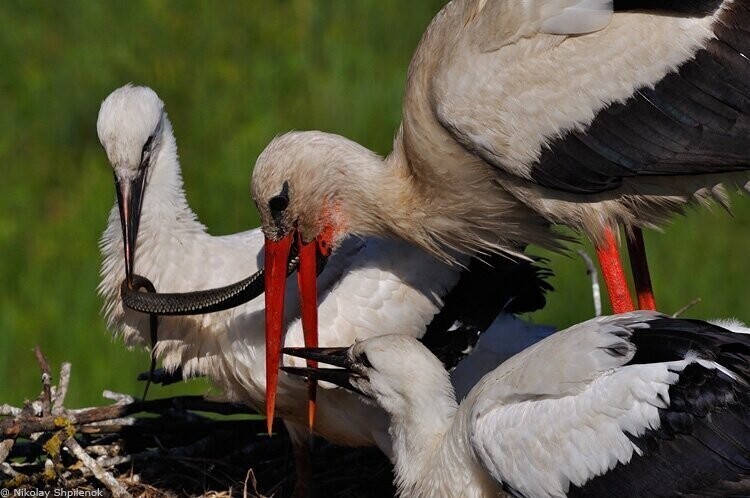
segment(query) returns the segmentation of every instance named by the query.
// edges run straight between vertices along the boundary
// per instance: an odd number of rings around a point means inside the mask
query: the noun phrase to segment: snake
[[[221,311],[239,306],[263,294],[265,289],[265,274],[262,268],[248,277],[230,285],[211,289],[181,293],[158,293],[153,283],[143,275],[133,274],[129,283],[125,278],[121,285],[121,298],[124,306],[132,310],[149,314],[151,350],[151,361],[147,381],[142,398],[145,400],[156,366],[155,348],[158,341],[158,316],[176,316],[197,315]],[[299,256],[297,246],[292,244],[287,265],[287,276],[291,275],[299,265]],[[317,274],[322,273],[328,258],[318,252]]]
[[[158,293],[153,283],[143,275],[133,274],[130,282],[125,278],[121,285],[121,298],[124,306],[132,310],[149,314],[150,338],[151,344],[150,365],[147,379],[142,398],[145,401],[156,366],[155,348],[158,341],[158,316],[179,316],[203,314],[225,310],[238,306],[258,297],[264,292],[265,283],[264,270],[260,269],[250,276],[235,283],[223,287],[183,293]],[[287,266],[287,276],[294,272],[300,263],[297,248],[293,245],[291,249]],[[318,274],[326,262],[319,259]]]
[[[156,293],[153,285],[147,278],[140,275],[134,274],[130,284],[125,279],[121,286],[121,297],[124,306],[132,310],[158,316],[180,316],[205,314],[225,310],[238,306],[258,297],[264,292],[265,283],[264,270],[260,269],[250,276],[235,283],[222,287],[182,293]],[[293,244],[287,266],[287,275],[293,274],[299,264],[299,256],[296,248]],[[145,288],[148,292],[139,292]]]

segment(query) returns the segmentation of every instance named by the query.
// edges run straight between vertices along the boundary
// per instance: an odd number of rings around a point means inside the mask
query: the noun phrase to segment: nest
[[[38,496],[40,491],[49,491],[51,496],[144,496],[148,497],[203,496],[283,497],[292,495],[295,483],[295,466],[289,437],[282,431],[270,437],[265,434],[265,422],[245,406],[209,400],[201,396],[181,396],[144,401],[106,390],[103,396],[113,402],[109,405],[69,410],[64,403],[70,377],[71,364],[63,364],[57,386],[53,386],[49,366],[39,347],[35,352],[41,372],[42,392],[34,401],[27,401],[23,407],[0,406],[0,477],[3,489],[18,490],[13,496]],[[392,466],[375,448],[357,449],[337,447],[317,438],[313,444],[313,497],[394,497]]]

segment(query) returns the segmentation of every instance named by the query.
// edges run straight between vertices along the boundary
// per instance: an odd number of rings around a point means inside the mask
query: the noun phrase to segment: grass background
[[[39,383],[31,348],[40,343],[56,369],[63,359],[74,362],[69,406],[99,402],[102,388],[141,393],[134,376],[148,367],[145,352],[128,352],[105,331],[96,290],[100,258],[97,243],[114,200],[111,171],[96,136],[95,124],[100,101],[112,90],[128,82],[152,86],[165,102],[177,135],[189,202],[214,234],[226,234],[258,225],[249,195],[249,178],[255,158],[273,135],[291,129],[317,129],[344,134],[381,153],[387,153],[400,118],[400,105],[407,64],[423,30],[443,2],[439,0],[402,1],[398,0],[256,0],[249,2],[172,1],[92,2],[73,0],[64,2],[8,1],[0,3],[0,277],[0,401],[16,404],[38,392]],[[699,295],[704,300],[687,313],[702,318],[733,315],[749,320],[747,288],[750,201],[734,197],[734,218],[719,209],[692,211],[689,217],[676,219],[664,234],[647,233],[656,289],[662,309],[670,313]],[[549,298],[549,307],[530,319],[565,326],[591,316],[592,304],[583,264],[577,257],[551,256],[557,292]],[[170,389],[205,389],[201,384]]]

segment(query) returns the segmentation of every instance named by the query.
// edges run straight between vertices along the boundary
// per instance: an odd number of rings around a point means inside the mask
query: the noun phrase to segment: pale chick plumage
[[[263,236],[259,229],[218,237],[209,235],[189,206],[185,197],[172,127],[156,94],[148,88],[127,86],[113,92],[102,104],[98,125],[99,136],[117,175],[127,175],[140,160],[140,153],[153,130],[161,126],[145,190],[135,261],[135,272],[151,279],[159,292],[184,292],[223,286],[255,272],[262,266]],[[396,331],[418,338],[441,306],[443,297],[459,278],[459,268],[451,268],[405,242],[349,239],[330,259],[319,280],[320,297],[319,324],[321,345],[338,346],[371,336]],[[234,309],[201,316],[160,317],[157,354],[167,369],[182,368],[184,375],[207,375],[232,397],[260,409],[264,400],[265,381],[263,297]],[[340,389],[319,389],[316,428],[321,435],[343,445],[379,445],[386,453],[390,451],[386,416],[377,408],[361,402],[360,398]],[[103,257],[99,292],[104,298],[104,312],[109,329],[134,347],[149,344],[148,316],[122,308],[119,286],[125,277],[122,240],[118,208],[113,208],[100,244]],[[277,413],[289,423],[306,424],[306,384],[282,374]],[[300,347],[303,343],[296,286],[290,285],[286,297],[286,345]]]
[[[561,497],[576,490],[576,496],[604,496],[602,489],[611,489],[611,496],[649,495],[649,489],[661,496],[659,488],[699,495],[745,476],[742,467],[750,440],[747,434],[726,435],[741,419],[745,425],[750,397],[746,361],[750,354],[750,339],[703,322],[673,319],[646,311],[593,319],[550,336],[508,360],[481,379],[458,406],[448,376],[437,359],[421,344],[407,336],[382,336],[357,343],[346,352],[351,385],[375,399],[390,415],[397,485],[401,497],[489,497],[513,491],[514,496]],[[670,462],[670,458],[681,458],[680,466]],[[717,444],[727,444],[717,454]],[[703,443],[696,446],[692,436]],[[740,368],[740,375],[729,368]]]
[[[722,156],[721,150],[701,151],[700,127],[681,131],[684,135],[662,139],[672,145],[675,141],[697,147],[684,172],[670,163],[680,161],[660,151],[683,152],[668,144],[657,147],[647,141],[657,133],[649,130],[634,143],[603,143],[601,136],[622,137],[631,131],[599,129],[596,139],[581,138],[593,151],[607,156],[592,166],[583,161],[595,156],[591,151],[576,152],[568,162],[545,164],[545,150],[559,139],[588,131],[598,115],[647,89],[689,61],[711,40],[725,5],[710,15],[664,15],[660,13],[611,13],[612,2],[571,0],[548,1],[452,0],[437,14],[425,33],[410,64],[403,107],[403,121],[394,141],[393,152],[384,159],[343,137],[319,132],[294,132],[275,138],[257,160],[253,178],[253,195],[261,211],[267,236],[272,237],[297,221],[309,241],[331,220],[338,232],[394,236],[406,239],[449,261],[455,252],[516,251],[523,242],[555,247],[558,241],[548,223],[564,223],[599,240],[605,229],[616,225],[654,226],[690,202],[728,201],[721,183],[727,177],[701,173],[742,169],[733,162],[741,150],[705,162],[716,165],[714,171],[697,164],[706,155]],[[274,223],[267,201],[280,192],[287,181],[291,203],[281,227]],[[580,171],[580,188],[589,175],[601,175],[611,183],[587,193],[576,193],[575,171]],[[749,179],[746,171],[730,177],[729,183],[742,185]],[[570,174],[570,184],[556,183],[546,175]],[[734,134],[744,119],[733,116]],[[683,95],[678,89],[666,89],[670,96]],[[626,166],[607,164],[614,156]],[[332,220],[323,205],[334,205]],[[655,171],[639,171],[659,162]],[[619,113],[638,117],[628,108]],[[721,160],[731,163],[723,170]]]
[[[141,155],[149,138],[153,135],[158,144],[163,137],[169,138],[171,131],[163,130],[163,133],[157,134],[163,124],[169,125],[164,109],[164,104],[155,92],[147,87],[127,85],[112,93],[102,102],[97,123],[97,133],[100,141],[115,172],[118,177],[134,176],[141,162]],[[174,139],[171,144],[168,142],[163,145],[174,152]]]

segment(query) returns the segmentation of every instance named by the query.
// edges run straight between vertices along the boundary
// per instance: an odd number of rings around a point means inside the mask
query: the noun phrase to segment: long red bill
[[[318,348],[318,319],[316,279],[317,275],[317,244],[315,240],[306,244],[302,240],[298,234],[297,240],[299,255],[299,264],[297,276],[301,303],[301,314],[305,348]],[[308,428],[312,431],[315,420],[317,381],[308,377]],[[311,368],[317,367],[317,361],[307,360],[307,366]]]
[[[265,324],[266,356],[266,406],[267,428],[269,436],[272,432],[278,379],[278,374],[280,363],[285,290],[287,273],[287,262],[293,238],[291,234],[277,241],[265,239]]]

